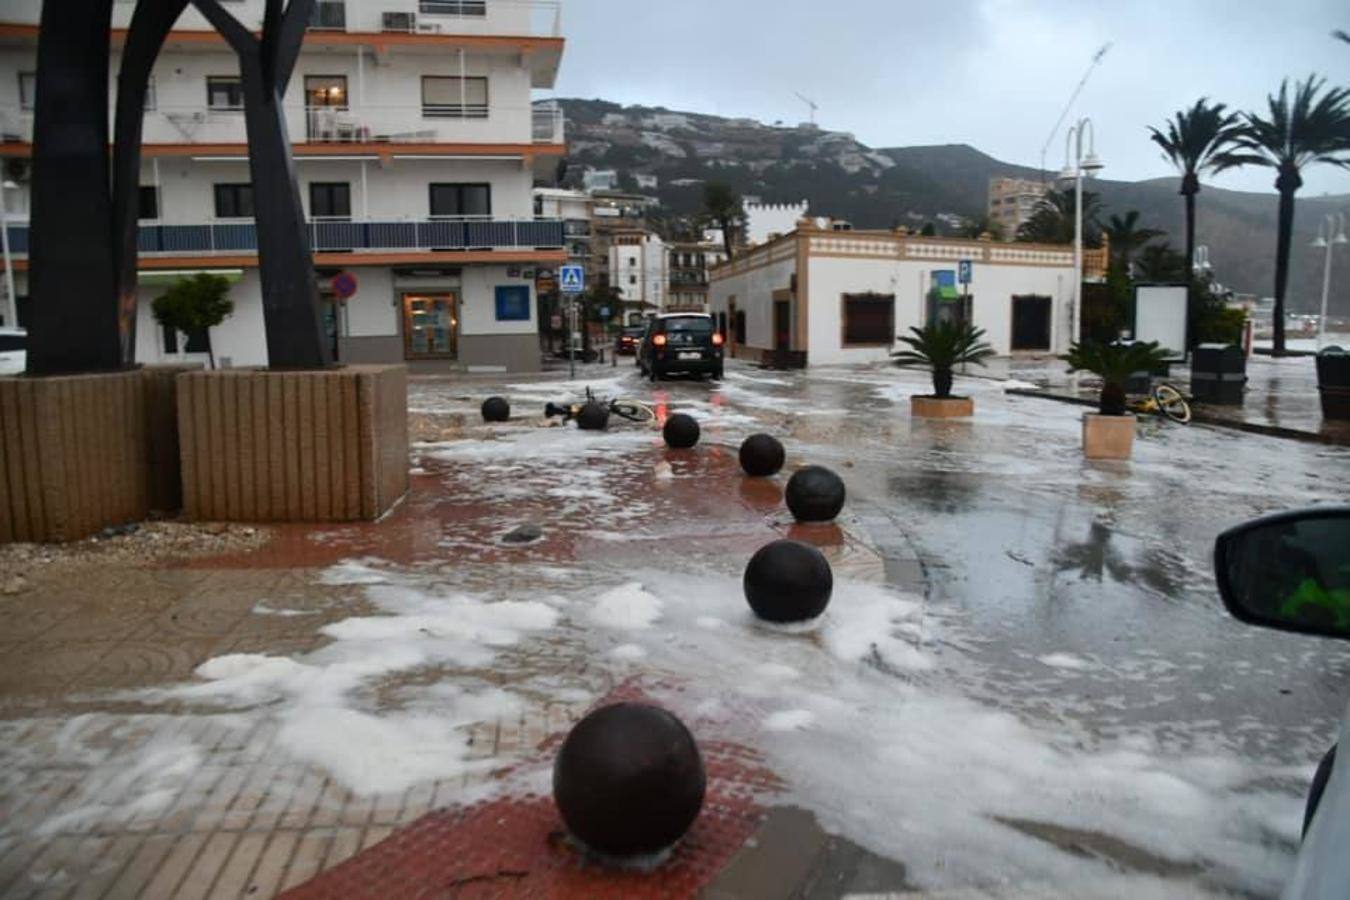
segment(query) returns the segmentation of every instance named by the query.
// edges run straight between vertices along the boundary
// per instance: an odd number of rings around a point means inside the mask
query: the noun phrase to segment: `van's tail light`
[[[714,333],[712,338],[713,346],[722,346],[725,339],[721,333]]]
[[[654,346],[661,347],[665,346],[667,343],[667,336],[663,334],[658,334],[653,336],[652,341]]]

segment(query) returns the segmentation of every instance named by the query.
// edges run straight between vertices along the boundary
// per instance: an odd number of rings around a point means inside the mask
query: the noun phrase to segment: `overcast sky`
[[[569,41],[556,94],[796,124],[809,114],[794,90],[818,101],[822,127],[850,132],[872,147],[964,142],[1005,161],[1035,166],[1053,125],[1099,46],[1114,43],[1076,104],[1075,113],[1093,117],[1105,177],[1130,181],[1169,174],[1145,130],[1203,95],[1242,109],[1261,108],[1284,76],[1301,78],[1314,71],[1336,83],[1350,86],[1350,46],[1329,37],[1334,27],[1350,31],[1350,5],[1344,0],[891,0],[563,0],[564,33]],[[1323,166],[1307,169],[1303,194],[1350,193],[1350,171]],[[1238,189],[1273,190],[1272,170],[1248,170],[1220,177],[1217,184]],[[1064,166],[1063,132],[1049,148],[1049,168]]]

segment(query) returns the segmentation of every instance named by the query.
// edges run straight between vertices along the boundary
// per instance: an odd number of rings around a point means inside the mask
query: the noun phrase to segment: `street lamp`
[[[1319,249],[1325,249],[1324,279],[1318,335],[1318,349],[1322,350],[1327,327],[1328,308],[1333,250],[1335,246],[1350,243],[1350,239],[1346,234],[1346,213],[1327,214],[1323,223],[1319,228],[1319,234],[1312,246]]]
[[[1062,176],[1065,181],[1073,180],[1075,187],[1075,219],[1074,262],[1075,277],[1072,305],[1072,327],[1069,343],[1077,342],[1081,331],[1082,309],[1083,255],[1083,179],[1100,171],[1104,166],[1095,152],[1095,129],[1091,120],[1085,116],[1067,131],[1066,138],[1066,165]],[[1086,156],[1084,152],[1084,138],[1086,134],[1087,139]]]
[[[4,180],[0,185],[0,252],[3,256],[5,275],[6,306],[2,310],[4,324],[13,327],[18,325],[17,300],[13,270],[13,260],[9,243],[7,206],[5,202],[5,191],[18,189],[18,184],[11,180]]]

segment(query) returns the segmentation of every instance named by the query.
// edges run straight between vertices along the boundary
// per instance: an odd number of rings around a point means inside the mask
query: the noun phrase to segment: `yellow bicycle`
[[[1133,412],[1144,415],[1154,414],[1180,424],[1190,424],[1193,418],[1191,408],[1185,397],[1177,388],[1165,383],[1158,383],[1147,396],[1130,402],[1128,406]]]

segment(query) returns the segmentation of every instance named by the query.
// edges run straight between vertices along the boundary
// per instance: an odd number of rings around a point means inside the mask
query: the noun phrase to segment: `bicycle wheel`
[[[655,419],[655,412],[650,408],[639,402],[631,400],[616,400],[611,403],[610,409],[613,414],[630,421],[638,423],[650,422]]]
[[[1160,384],[1153,389],[1153,398],[1159,408],[1160,413],[1173,421],[1182,424],[1189,424],[1192,420],[1192,412],[1189,405],[1181,393],[1175,388],[1167,384]]]

